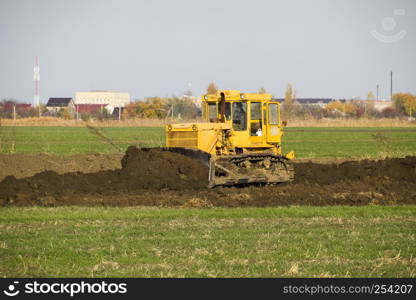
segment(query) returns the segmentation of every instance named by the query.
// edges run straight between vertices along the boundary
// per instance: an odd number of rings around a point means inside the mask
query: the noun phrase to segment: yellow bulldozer
[[[280,103],[272,99],[271,94],[245,93],[235,90],[223,90],[213,94],[202,95],[202,113],[203,123],[192,123],[170,124],[166,126],[166,143],[167,150],[177,152],[201,161],[209,168],[208,177],[210,187],[256,183],[265,184],[272,184],[292,181],[294,177],[294,170],[290,160],[294,158],[294,151],[282,156],[281,140],[284,133],[284,129],[280,116]]]

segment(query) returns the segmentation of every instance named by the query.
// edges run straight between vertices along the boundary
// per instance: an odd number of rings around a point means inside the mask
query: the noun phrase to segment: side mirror
[[[285,127],[286,127],[288,123],[285,119],[282,123],[282,126]]]

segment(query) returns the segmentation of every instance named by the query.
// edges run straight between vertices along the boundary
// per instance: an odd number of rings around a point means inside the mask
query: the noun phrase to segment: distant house
[[[31,109],[32,105],[30,104],[15,103],[11,102],[5,102],[7,103],[0,104],[0,108],[5,112],[8,113],[12,113],[15,108],[16,112],[27,110]]]
[[[75,112],[75,104],[72,98],[49,98],[46,107],[49,112],[57,113],[58,112],[62,109],[68,109],[71,113]]]
[[[32,116],[33,112],[31,104],[18,103],[10,101],[5,101],[7,102],[0,102],[0,117],[13,117],[11,118],[20,117],[28,117]]]

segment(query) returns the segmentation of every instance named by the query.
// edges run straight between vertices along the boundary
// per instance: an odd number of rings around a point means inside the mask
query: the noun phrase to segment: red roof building
[[[75,107],[75,111],[79,113],[95,113],[95,112],[103,110],[107,105],[108,104],[76,104]]]
[[[0,109],[1,107],[4,112],[13,112],[14,106],[16,110],[17,111],[21,111],[30,109],[32,106],[31,104],[13,103],[7,102],[9,103],[6,103],[0,104]]]

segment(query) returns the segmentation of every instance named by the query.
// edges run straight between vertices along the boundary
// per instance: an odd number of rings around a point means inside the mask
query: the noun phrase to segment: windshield
[[[232,121],[234,130],[239,131],[241,131],[246,130],[247,126],[247,114],[246,116],[247,110],[247,105],[246,103],[238,102],[234,102],[232,106],[233,112],[233,119]]]

